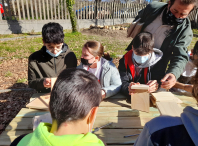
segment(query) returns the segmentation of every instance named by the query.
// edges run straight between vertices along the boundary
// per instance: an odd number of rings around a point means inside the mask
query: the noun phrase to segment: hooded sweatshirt
[[[36,128],[34,132],[27,135],[21,139],[17,146],[66,146],[64,145],[71,146],[104,146],[104,143],[95,135],[91,133],[84,134],[68,135],[56,136],[52,133],[50,133],[51,128],[51,124],[47,123],[40,123],[38,127]]]
[[[182,115],[181,113],[181,117],[161,116],[153,119],[147,123],[146,124],[143,130],[136,141],[134,145],[135,146],[198,146],[198,110],[197,110],[189,106],[184,109]]]
[[[162,58],[163,54],[161,50],[154,48],[153,47],[153,52],[149,55],[149,59],[144,63],[140,65],[137,65],[134,60],[133,57],[133,53],[131,57],[133,64],[134,62],[135,70],[135,75],[134,80],[131,73],[131,72],[128,65],[126,70],[125,61],[124,56],[120,59],[118,68],[119,70],[120,75],[122,83],[121,92],[129,98],[130,98],[129,92],[128,91],[128,87],[131,82],[139,82],[141,84],[146,84],[144,78],[144,68],[148,68],[148,71],[146,77],[147,83],[150,80],[155,80],[155,76],[154,75],[155,70],[153,70],[153,68],[158,61]]]

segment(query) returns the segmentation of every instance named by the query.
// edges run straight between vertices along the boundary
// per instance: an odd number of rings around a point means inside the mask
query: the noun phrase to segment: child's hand
[[[138,83],[131,82],[128,87],[129,95],[133,95],[131,94],[135,93],[135,89],[131,89],[131,86],[136,85],[140,85],[139,81]]]
[[[104,90],[101,90],[102,98],[103,100],[106,96],[106,94]]]
[[[45,78],[43,82],[44,87],[47,88],[51,88],[51,78]]]
[[[159,84],[158,85],[157,80],[152,80],[148,81],[147,85],[149,85],[149,90],[148,88],[149,93],[155,92],[158,88]]]

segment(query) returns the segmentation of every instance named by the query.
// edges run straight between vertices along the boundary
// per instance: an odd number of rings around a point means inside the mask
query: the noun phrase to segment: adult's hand
[[[176,78],[174,74],[170,73],[169,73],[165,75],[163,79],[161,79],[162,85],[161,83],[161,88],[168,89],[172,88],[176,83]]]
[[[135,89],[131,89],[131,86],[136,85],[140,85],[139,81],[138,83],[131,82],[128,87],[129,95],[130,95],[134,93],[135,93]]]
[[[47,88],[51,88],[51,78],[45,78],[43,82],[44,87]]]
[[[158,84],[157,80],[151,80],[149,81],[148,81],[147,85],[149,85],[149,91],[148,89],[149,93],[155,92],[158,88],[159,84]]]

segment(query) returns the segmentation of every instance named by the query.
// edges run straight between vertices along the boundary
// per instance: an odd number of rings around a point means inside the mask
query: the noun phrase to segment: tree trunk
[[[70,16],[71,23],[72,27],[72,32],[78,32],[77,23],[77,19],[74,11],[73,10],[73,5],[75,4],[75,0],[66,0],[67,4],[67,8],[69,12]]]

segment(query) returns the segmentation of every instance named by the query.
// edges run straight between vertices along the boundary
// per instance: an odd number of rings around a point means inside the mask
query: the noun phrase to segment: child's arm
[[[176,84],[172,87],[177,88],[178,88],[186,91],[192,93],[193,85],[184,84],[182,83],[176,82]]]

